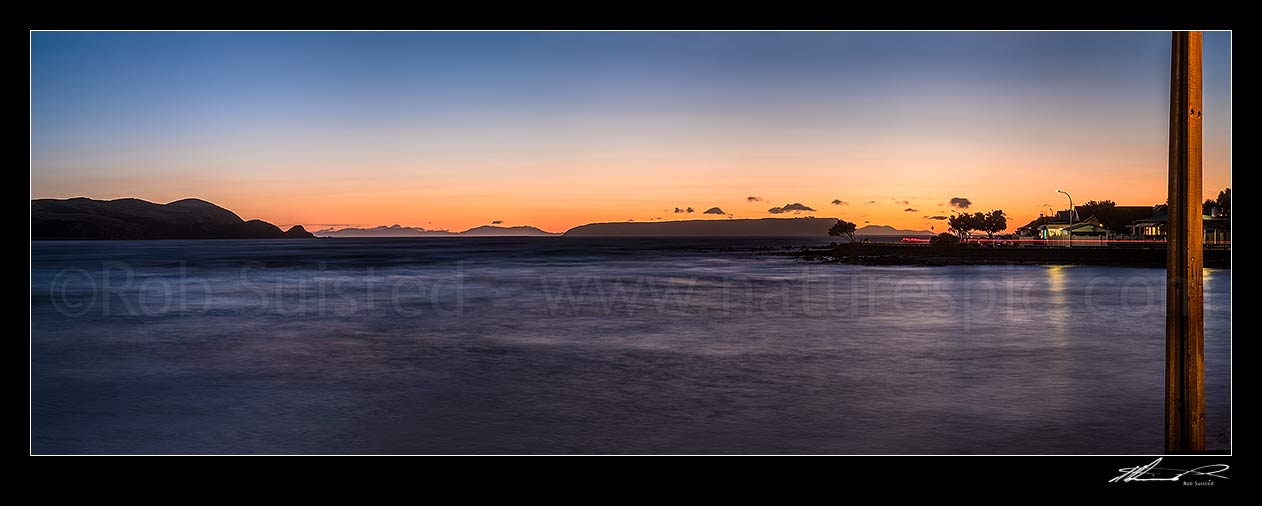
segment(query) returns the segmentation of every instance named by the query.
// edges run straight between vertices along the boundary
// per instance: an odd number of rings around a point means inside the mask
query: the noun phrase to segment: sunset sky
[[[786,217],[767,210],[797,202],[813,209],[797,216],[840,217],[854,222],[943,231],[953,197],[967,198],[973,210],[1004,209],[1014,229],[1048,208],[1065,209],[1064,188],[1079,202],[1109,198],[1125,205],[1151,205],[1166,200],[1169,32],[829,33],[485,32],[192,32],[105,33],[37,32],[31,34],[31,198],[138,198],[163,203],[189,197],[206,199],[246,218],[315,229],[396,224],[457,231],[497,221],[558,231],[589,222],[728,218],[701,213],[714,206],[735,218]],[[1204,40],[1204,186],[1207,199],[1230,185],[1230,33],[1208,32]]]

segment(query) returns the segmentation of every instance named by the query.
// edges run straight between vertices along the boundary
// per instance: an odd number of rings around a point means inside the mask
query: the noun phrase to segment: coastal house
[[[1168,219],[1168,210],[1165,204],[1154,206],[1152,216],[1133,221],[1128,227],[1132,235],[1141,236],[1146,239],[1164,239],[1167,234],[1166,230]],[[1230,242],[1231,221],[1229,216],[1218,216],[1202,215],[1202,224],[1205,243]]]
[[[1033,228],[1034,235],[1042,239],[1048,239],[1060,237],[1064,229],[1070,226],[1071,220],[1070,210],[1057,211],[1054,216],[1040,218],[1041,223]]]
[[[1097,209],[1094,215],[1100,220],[1100,224],[1114,234],[1126,234],[1130,232],[1129,225],[1133,223],[1134,221],[1152,216],[1154,211],[1154,206],[1124,206],[1118,205],[1101,209]]]
[[[1096,220],[1093,218],[1083,222],[1078,223],[1060,230],[1060,234],[1072,237],[1080,237],[1101,238],[1109,234],[1109,231]]]
[[[1017,230],[1022,234],[1050,240],[1063,240],[1083,238],[1107,239],[1117,236],[1129,236],[1152,240],[1163,240],[1166,235],[1166,224],[1169,215],[1165,204],[1153,206],[1113,206],[1089,209],[1084,206],[1075,206],[1072,223],[1068,210],[1057,211],[1053,216],[1042,217]],[[1204,239],[1208,244],[1230,242],[1230,217],[1203,215]],[[1089,216],[1084,220],[1078,220],[1079,216]]]
[[[1036,230],[1036,236],[1041,239],[1049,239],[1056,238],[1062,235],[1062,231],[1069,226],[1068,223],[1050,223],[1050,222],[1039,226]]]
[[[1071,226],[1068,211],[1059,211],[1056,216],[1052,217],[1036,228],[1037,236],[1043,239],[1067,239],[1079,237],[1090,237],[1097,238],[1107,235],[1109,231],[1102,225],[1098,217],[1092,216],[1085,220],[1074,222]]]

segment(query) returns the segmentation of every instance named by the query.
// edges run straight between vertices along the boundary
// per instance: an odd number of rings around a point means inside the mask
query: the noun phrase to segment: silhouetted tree
[[[1216,201],[1219,212],[1224,216],[1230,217],[1231,205],[1231,188],[1227,188],[1220,192]]]
[[[953,214],[948,220],[948,224],[951,230],[961,239],[967,238],[970,232],[978,229],[977,225],[977,221],[974,216],[967,213],[961,213],[959,214]]]
[[[856,225],[841,219],[837,219],[839,220],[830,228],[828,232],[830,236],[834,236],[843,237],[847,239],[849,243],[854,243],[855,239]]]
[[[1007,228],[1006,216],[1002,210],[994,210],[986,214],[978,213],[975,215],[979,221],[977,229],[987,232],[989,238],[993,238],[995,233],[1001,232]]]
[[[1078,220],[1086,220],[1093,216],[1097,216],[1100,220],[1104,220],[1111,209],[1116,208],[1116,203],[1111,200],[1104,200],[1098,201],[1092,200],[1080,206],[1077,211],[1078,215]]]
[[[1007,228],[1006,216],[1002,210],[993,210],[988,213],[976,212],[971,214],[963,213],[951,216],[948,221],[951,230],[962,239],[969,237],[972,231],[980,231],[988,233],[988,237],[993,238],[994,234],[1002,231]]]

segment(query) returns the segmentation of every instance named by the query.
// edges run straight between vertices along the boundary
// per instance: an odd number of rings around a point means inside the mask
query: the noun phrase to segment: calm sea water
[[[31,300],[32,451],[36,453],[945,453],[1157,453],[1162,451],[1164,270],[1094,267],[871,267],[807,263],[774,254],[780,246],[804,244],[802,240],[687,240],[535,238],[423,238],[232,241],[33,242]],[[1210,447],[1230,448],[1230,270],[1205,271],[1206,382]]]

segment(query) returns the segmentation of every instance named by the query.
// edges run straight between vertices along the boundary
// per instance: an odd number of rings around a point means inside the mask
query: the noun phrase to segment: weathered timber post
[[[1173,32],[1172,41],[1169,134],[1169,171],[1167,241],[1166,365],[1165,407],[1166,452],[1192,452],[1205,450],[1205,418],[1203,334],[1203,244],[1201,194],[1202,190],[1202,32]]]

